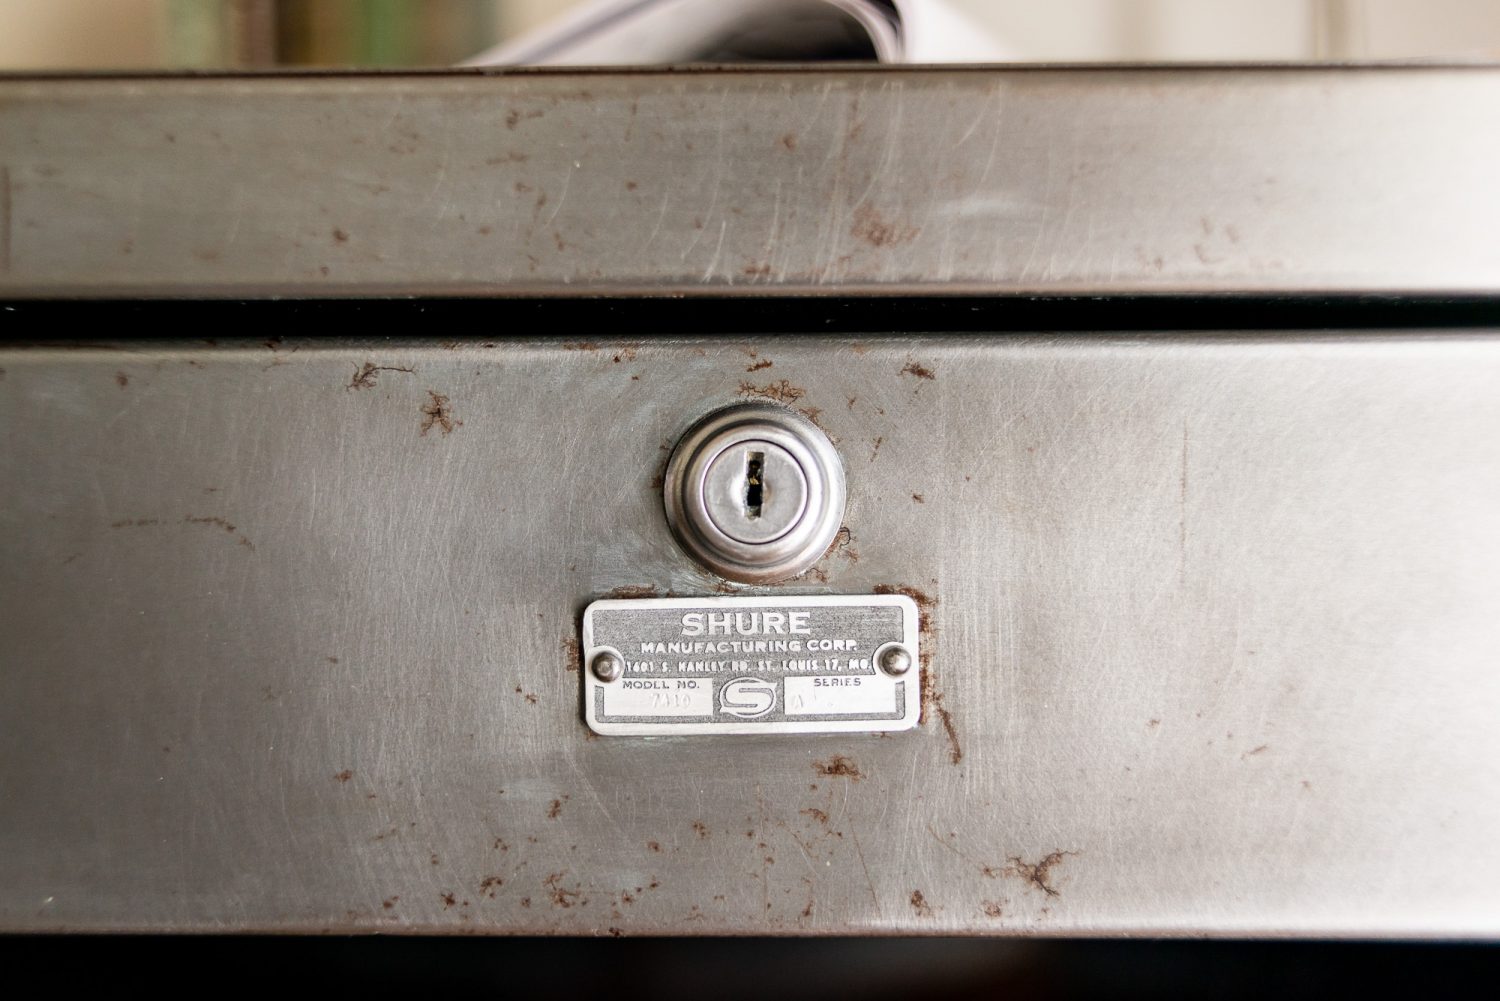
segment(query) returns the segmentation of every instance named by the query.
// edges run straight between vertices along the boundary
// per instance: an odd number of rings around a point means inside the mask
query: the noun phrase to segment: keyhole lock
[[[690,431],[673,452],[664,475],[667,522],[686,550],[711,570],[728,579],[750,583],[768,583],[787,579],[808,570],[830,547],[842,523],[845,500],[844,473],[836,451],[823,431],[795,412],[769,403],[735,406],[713,414]]]

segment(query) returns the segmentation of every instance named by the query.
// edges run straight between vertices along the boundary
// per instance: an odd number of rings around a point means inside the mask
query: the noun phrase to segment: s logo
[[[724,713],[744,719],[756,719],[770,713],[776,702],[776,687],[774,683],[751,677],[740,677],[725,683],[720,690],[720,709]]]

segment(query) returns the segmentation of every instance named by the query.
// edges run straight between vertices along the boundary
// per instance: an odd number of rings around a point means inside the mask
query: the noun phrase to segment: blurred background
[[[540,27],[581,5],[578,0],[0,0],[0,70],[125,69],[224,69],[284,66],[329,67],[432,67],[456,63]],[[1500,0],[940,0],[993,42],[989,50],[1016,61],[1189,61],[1218,60],[1479,59],[1500,57]]]

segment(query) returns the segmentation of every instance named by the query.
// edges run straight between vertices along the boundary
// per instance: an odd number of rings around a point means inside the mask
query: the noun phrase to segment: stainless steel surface
[[[845,510],[846,489],[843,462],[826,434],[806,415],[775,403],[740,403],[706,416],[675,445],[663,474],[665,515],[669,526],[686,551],[713,572],[729,580],[752,583],[773,583],[804,574],[826,555],[839,536]]]
[[[919,651],[919,610],[913,598],[900,594],[867,595],[751,595],[596,600],[583,612],[582,649],[586,660],[626,661],[623,676],[584,678],[584,718],[595,733],[622,736],[744,735],[776,736],[824,733],[891,733],[916,727],[922,707],[920,678],[900,679],[906,668],[882,674],[877,666],[896,664],[907,649]]]
[[[587,350],[543,339],[428,345],[384,341],[6,349],[0,359],[0,906],[4,929],[291,929],[677,933],[866,931],[1487,936],[1500,935],[1500,671],[1500,392],[1500,331],[1459,335],[912,338],[663,339]],[[650,469],[699,414],[739,398],[749,349],[804,395],[848,461],[848,536],[809,577],[768,593],[911,593],[924,612],[925,721],[910,734],[591,740],[579,705],[578,613],[598,596],[714,593],[715,583],[671,541]]]
[[[903,293],[1493,292],[1500,283],[1500,187],[1493,183],[1500,143],[1500,67],[849,70],[187,79],[0,80],[0,296],[325,295],[854,292]]]

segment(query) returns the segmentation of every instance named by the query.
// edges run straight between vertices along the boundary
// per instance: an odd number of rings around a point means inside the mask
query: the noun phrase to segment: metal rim
[[[664,477],[666,519],[671,530],[685,550],[707,568],[726,579],[747,583],[772,583],[792,578],[811,568],[834,541],[842,523],[845,501],[844,471],[839,456],[825,434],[804,417],[787,408],[766,402],[737,405],[712,414],[685,435],[670,457]],[[807,485],[807,500],[801,518],[783,535],[766,544],[745,544],[725,534],[706,513],[703,482],[714,459],[726,448],[749,439],[772,442],[787,450],[802,469]]]

